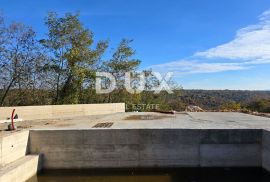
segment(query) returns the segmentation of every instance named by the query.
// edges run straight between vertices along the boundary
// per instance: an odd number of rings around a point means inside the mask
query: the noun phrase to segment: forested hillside
[[[131,94],[123,90],[116,90],[109,94],[96,94],[95,90],[86,89],[82,92],[78,104],[102,103],[125,102],[129,106],[133,104],[138,105],[147,105],[155,104],[159,105],[159,108],[163,110],[169,110],[184,111],[188,105],[194,105],[199,106],[206,111],[228,111],[247,110],[262,112],[270,112],[270,91],[247,91],[225,90],[175,90],[173,94],[169,94],[165,92],[161,92],[160,94],[155,94],[152,92],[143,92],[139,94]],[[53,104],[53,92],[42,90],[11,90],[7,98],[5,106],[20,105],[46,105]],[[140,111],[150,111],[151,109],[144,108]],[[132,111],[133,110],[129,107],[128,111]]]
[[[224,109],[228,108],[228,105],[231,105],[240,104],[241,107],[247,107],[253,102],[265,99],[266,100],[270,100],[270,91],[252,91],[230,90],[183,90],[182,93],[181,97],[181,101],[184,103],[193,105],[197,105],[201,107],[206,110],[217,110]]]

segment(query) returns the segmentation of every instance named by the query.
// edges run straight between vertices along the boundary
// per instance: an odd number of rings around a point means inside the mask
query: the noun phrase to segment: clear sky
[[[235,89],[270,90],[270,0],[264,0],[94,0],[8,0],[0,0],[0,9],[4,14],[8,21],[19,21],[32,26],[41,38],[47,31],[44,25],[44,18],[48,11],[56,11],[61,15],[67,12],[81,11],[81,22],[95,33],[95,40],[109,39],[111,47],[116,47],[118,42],[123,38],[129,38],[134,40],[132,45],[136,50],[137,56],[142,62],[141,69],[149,68],[164,72],[173,71],[175,80],[185,88],[202,89]]]

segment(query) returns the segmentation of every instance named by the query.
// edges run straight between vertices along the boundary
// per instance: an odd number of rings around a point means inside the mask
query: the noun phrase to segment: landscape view
[[[126,0],[80,0],[14,1],[0,0],[0,158],[0,182],[46,182],[71,181],[84,182],[88,181],[101,182],[111,181],[144,182],[210,182],[214,181],[229,182],[270,182],[270,50],[270,0],[173,0],[169,1],[161,0],[136,1]]]
[[[224,30],[204,30],[211,25],[193,25],[189,29],[180,18],[193,19],[198,22],[201,18],[196,14],[192,17],[185,17],[186,12],[181,12],[183,7],[196,8],[196,4],[190,2],[168,3],[165,12],[174,11],[164,16],[179,31],[162,28],[165,20],[159,20],[161,24],[153,23],[146,23],[152,18],[158,20],[159,14],[154,9],[160,10],[161,2],[150,9],[153,14],[145,12],[146,6],[141,10],[143,14],[137,17],[123,9],[114,16],[120,20],[125,13],[132,19],[142,20],[142,24],[134,30],[129,30],[139,22],[126,22],[129,18],[123,17],[124,24],[119,22],[120,29],[113,25],[115,20],[102,21],[104,15],[91,15],[91,10],[86,11],[79,2],[77,8],[71,7],[66,9],[75,9],[74,11],[58,12],[53,10],[58,8],[43,7],[38,14],[38,18],[33,14],[24,19],[20,15],[24,14],[24,9],[19,11],[9,11],[13,3],[2,3],[0,23],[0,33],[1,37],[0,48],[1,61],[0,84],[0,105],[5,106],[18,106],[64,104],[80,104],[125,102],[128,106],[129,111],[139,109],[132,104],[158,104],[161,110],[167,110],[184,111],[188,105],[198,106],[207,111],[221,111],[270,112],[270,95],[268,78],[269,62],[269,46],[267,42],[269,38],[270,14],[267,8],[256,14],[261,8],[254,8],[252,12],[256,16],[251,18],[250,23],[243,24],[239,16],[239,25],[232,27],[224,23]],[[95,91],[96,72],[109,72],[116,78],[117,86],[111,93],[100,94]],[[123,80],[126,72],[131,72],[135,75],[142,72],[146,73],[146,85],[143,91],[138,91],[132,94],[125,90]],[[167,72],[172,72],[169,83],[174,93],[168,93],[165,89],[158,93],[154,93],[151,88],[161,83],[151,72],[159,71],[163,77]],[[225,12],[219,13],[212,6],[206,15],[206,22],[215,21],[215,18],[209,15],[216,12],[220,17],[224,16]],[[192,51],[185,47],[185,41],[188,47],[194,47],[194,54],[182,59],[182,55]],[[202,28],[204,35],[195,35],[197,42],[192,35],[192,31],[196,34],[195,28]],[[95,5],[102,11],[110,6],[100,2]],[[152,111],[149,107],[142,107],[139,111]],[[173,4],[179,6],[179,15],[175,15],[177,8]],[[155,32],[141,32],[147,28]],[[207,41],[205,37],[209,37],[209,43],[198,43]],[[206,13],[206,10],[198,10],[198,13]],[[135,3],[137,7],[144,6],[140,3]],[[207,44],[217,44],[213,47],[206,46]],[[149,20],[143,20],[142,16],[146,16]],[[20,3],[13,8],[19,8]],[[224,35],[227,29],[229,35]],[[170,30],[176,35],[170,35]],[[173,43],[164,40],[168,38]],[[180,45],[175,45],[178,39]],[[113,7],[111,11],[119,8]],[[159,36],[161,40],[156,40]],[[184,39],[187,35],[191,36]]]

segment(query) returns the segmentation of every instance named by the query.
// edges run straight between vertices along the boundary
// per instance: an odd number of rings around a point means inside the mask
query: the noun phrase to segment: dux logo
[[[173,93],[172,89],[169,84],[169,82],[174,74],[171,72],[169,72],[163,76],[158,72],[152,72],[152,74],[158,82],[155,86],[151,86],[151,88],[146,89],[146,78],[145,73],[141,72],[143,73],[136,74],[135,78],[131,76],[134,75],[130,72],[126,72],[122,81],[125,88],[128,92],[133,94],[135,93],[139,93],[143,91],[154,91],[155,94],[157,94],[164,90],[171,94],[172,93]],[[96,82],[95,86],[96,88],[96,92],[100,94],[104,94],[109,93],[116,89],[117,85],[118,84],[114,75],[110,73],[106,72],[96,72]]]

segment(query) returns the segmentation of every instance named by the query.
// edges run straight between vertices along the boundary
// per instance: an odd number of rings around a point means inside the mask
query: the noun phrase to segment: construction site
[[[111,169],[157,169],[168,168],[172,169],[183,168],[255,168],[270,172],[270,119],[241,113],[197,112],[166,113],[154,112],[125,112],[125,103],[107,104],[68,105],[16,107],[6,107],[0,108],[1,148],[0,159],[1,157],[0,181],[6,182],[25,181],[30,179],[41,171],[46,170],[84,170]]]

